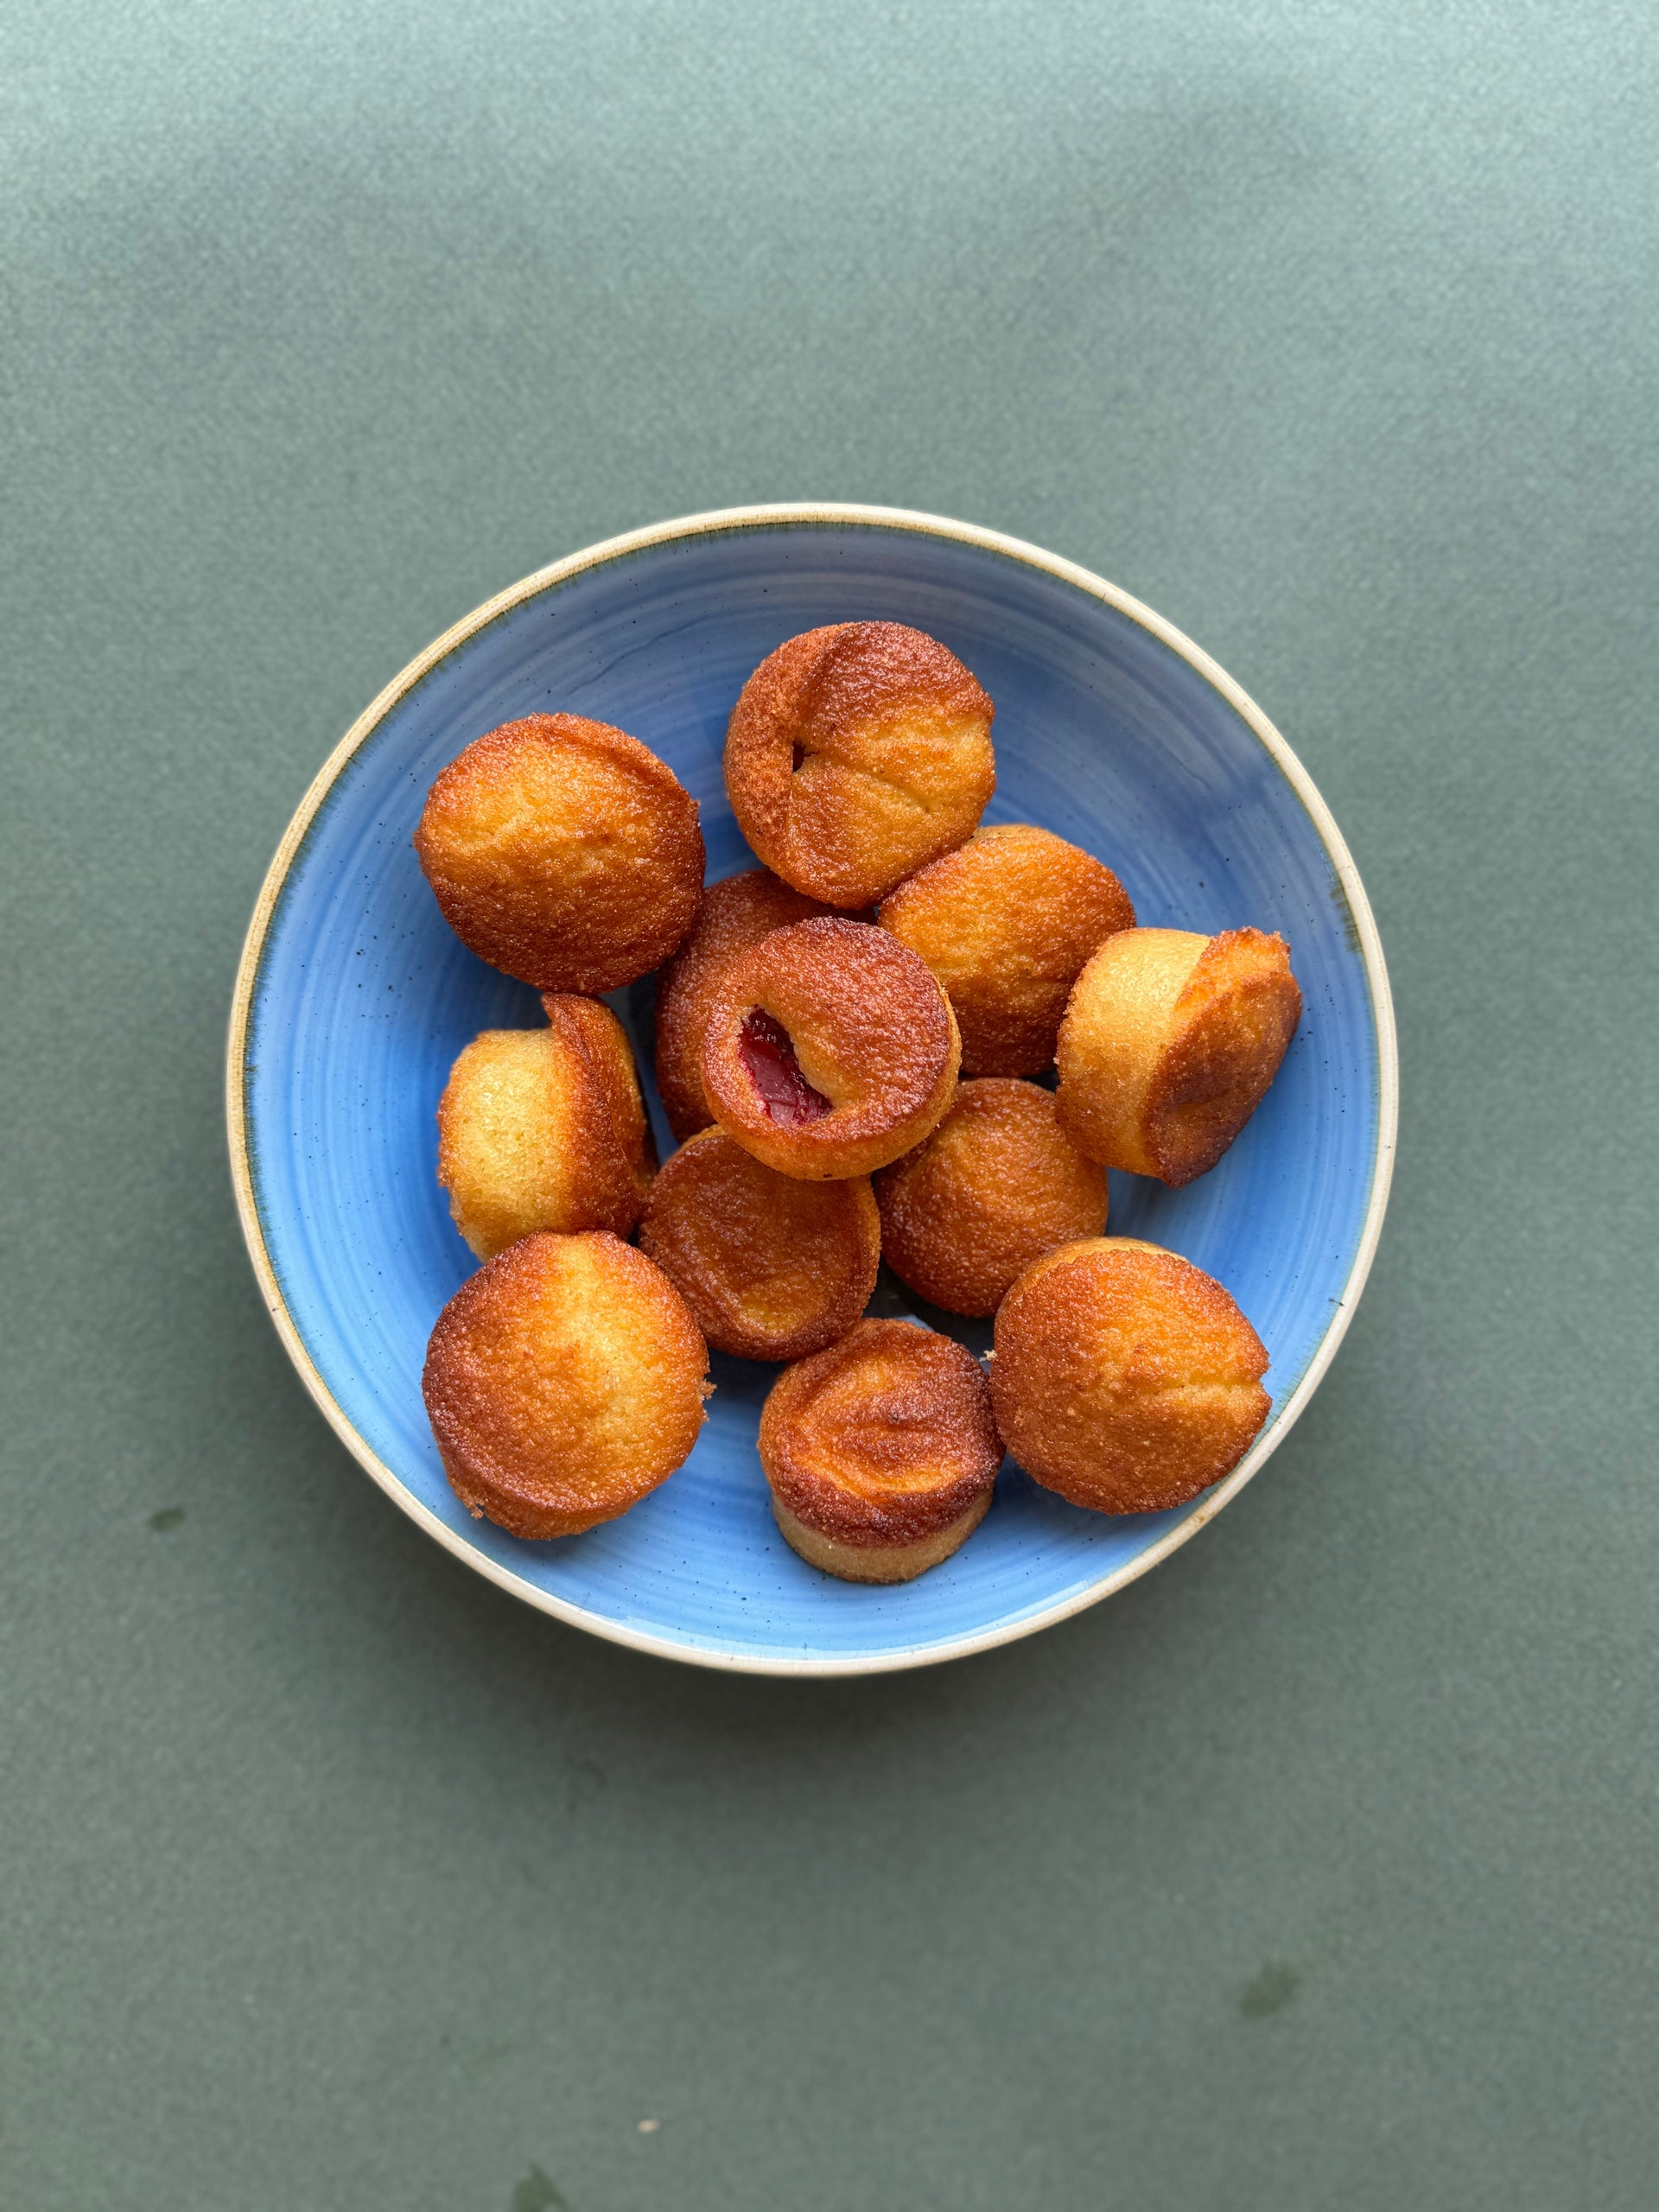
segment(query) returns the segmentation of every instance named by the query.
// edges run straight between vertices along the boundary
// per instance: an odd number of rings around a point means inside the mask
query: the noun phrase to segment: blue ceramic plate
[[[342,1440],[403,1510],[478,1571],[552,1614],[621,1643],[700,1663],[775,1673],[855,1674],[936,1662],[1022,1636],[1091,1604],[1156,1562],[1215,1514],[1259,1468],[1306,1403],[1352,1314],[1382,1224],[1394,1138],[1395,1061],[1386,973],[1363,889],[1330,815],[1290,750],[1237,686],[1172,627],[1102,580],[1024,543],[927,516],[840,505],[718,512],[628,535],[558,563],[481,607],[404,670],[350,732],[307,794],[276,854],[253,918],[238,980],[228,1058],[231,1147],[241,1215],[258,1280],[299,1373]],[[720,764],[726,718],[748,672],[780,641],[810,626],[864,616],[899,620],[938,636],[995,699],[998,791],[985,819],[1039,823],[1103,857],[1123,880],[1142,922],[1210,932],[1248,923],[1289,940],[1306,1019],[1268,1098],[1217,1168],[1183,1192],[1114,1174],[1110,1226],[1182,1253],[1228,1287],[1269,1347],[1273,1416],[1230,1478],[1182,1511],[1111,1520],[1070,1507],[1007,1465],[991,1513],[962,1552],[913,1584],[884,1590],[833,1581],[799,1561],[775,1533],[753,1445],[760,1405],[776,1370],[716,1357],[709,1423],[685,1467],[622,1520],[571,1540],[526,1544],[469,1516],[450,1493],[423,1413],[418,1379],[433,1319],[473,1266],[435,1181],[435,1108],[454,1056],[479,1029],[540,1022],[535,994],[476,961],[443,924],[410,848],[425,791],[440,768],[482,731],[528,711],[569,710],[623,727],[662,754],[700,803],[712,880],[753,864],[725,799]],[[650,984],[615,995],[649,1078]],[[989,1324],[945,1325],[982,1350]],[[906,1310],[889,1284],[874,1310]],[[658,1146],[672,1144],[652,1092]]]

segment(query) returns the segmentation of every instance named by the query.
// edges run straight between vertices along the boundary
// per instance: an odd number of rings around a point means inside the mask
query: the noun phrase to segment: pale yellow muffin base
[[[993,1492],[988,1488],[964,1515],[929,1537],[907,1545],[855,1545],[823,1535],[807,1526],[772,1496],[772,1510],[780,1532],[795,1552],[812,1566],[841,1579],[864,1584],[895,1584],[913,1579],[951,1556],[979,1525],[988,1510]]]

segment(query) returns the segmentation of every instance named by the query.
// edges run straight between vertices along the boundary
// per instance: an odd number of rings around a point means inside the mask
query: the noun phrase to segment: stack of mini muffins
[[[624,1513],[684,1462],[705,1417],[709,1350],[785,1365],[762,1410],[758,1447],[779,1530],[804,1560],[854,1582],[906,1581],[952,1554],[984,1517],[1005,1446],[1035,1480],[1084,1508],[1123,1514],[1180,1505],[1236,1466],[1269,1412],[1264,1347],[1224,1287],[1171,1251],[1106,1234],[1109,1166],[1185,1185],[1222,1157],[1273,1080],[1302,1011],[1283,940],[1243,927],[1213,937],[1140,926],[1124,887],[1103,861],[1034,825],[977,826],[995,787],[991,700],[938,640],[899,624],[859,621],[813,630],[780,645],[746,683],[728,727],[724,777],[735,817],[763,866],[705,889],[696,805],[661,759],[620,729],[564,714],[510,721],[470,744],[433,785],[414,842],[444,917],[474,953],[542,991],[546,1028],[486,1033],[457,1058],[441,1103],[439,1173],[460,1231],[484,1264],[442,1310],[429,1345],[423,1393],[448,1480],[468,1508],[527,1539],[569,1535]],[[599,997],[657,969],[656,1080],[678,1148],[659,1170],[626,1033]],[[989,1371],[955,1339],[912,1320],[862,1319],[882,1259],[920,1298],[956,1314],[995,1317]]]

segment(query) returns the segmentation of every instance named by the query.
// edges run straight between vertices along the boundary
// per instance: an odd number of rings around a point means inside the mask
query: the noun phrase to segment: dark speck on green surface
[[[1243,1992],[1239,2000],[1239,2011],[1247,2018],[1262,2018],[1281,2012],[1293,2002],[1300,1989],[1302,1977],[1297,1970],[1283,1961],[1268,1961]]]
[[[185,1518],[185,1510],[174,1505],[156,1510],[149,1516],[149,1526],[152,1531],[166,1533],[178,1527]]]
[[[559,2189],[537,2164],[532,2164],[528,2173],[515,2187],[511,2200],[511,2212],[550,2212],[550,2208],[568,2208],[568,2201]]]
[[[567,1761],[568,1784],[567,1799],[570,1809],[574,1810],[606,1787],[607,1777],[602,1768],[590,1758]]]

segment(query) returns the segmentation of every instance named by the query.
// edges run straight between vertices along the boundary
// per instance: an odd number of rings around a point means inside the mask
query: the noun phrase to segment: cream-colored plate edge
[[[545,1612],[632,1649],[715,1669],[777,1675],[844,1675],[889,1672],[941,1662],[1020,1639],[1091,1606],[1154,1567],[1205,1527],[1254,1477],[1303,1412],[1344,1336],[1373,1262],[1388,1202],[1397,1131],[1398,1053],[1392,998],[1382,946],[1362,880],[1328,807],[1292,748],[1251,698],[1202,650],[1154,611],[1088,569],[998,531],[917,512],[850,504],[785,503],[710,512],[621,534],[543,568],[489,600],[435,640],[391,681],[353,725],[313,780],[284,832],[258,894],[237,972],[227,1044],[226,1103],[232,1172],[238,1216],[257,1281],[282,1341],[308,1390],[341,1441],[393,1501],[431,1536],[475,1571]],[[1324,843],[1354,918],[1372,1000],[1379,1054],[1378,1139],[1369,1202],[1354,1263],[1322,1342],[1271,1430],[1178,1528],[1090,1588],[1031,1615],[948,1642],[864,1658],[789,1659],[721,1652],[630,1629],[554,1596],[479,1554],[421,1503],[353,1428],[313,1363],[284,1302],[258,1221],[247,1141],[244,1071],[248,1027],[259,962],[280,891],[312,820],[346,763],[400,698],[456,647],[512,607],[587,569],[670,540],[749,527],[849,524],[928,534],[990,550],[1063,579],[1137,622],[1192,665],[1242,716],[1292,785]]]

